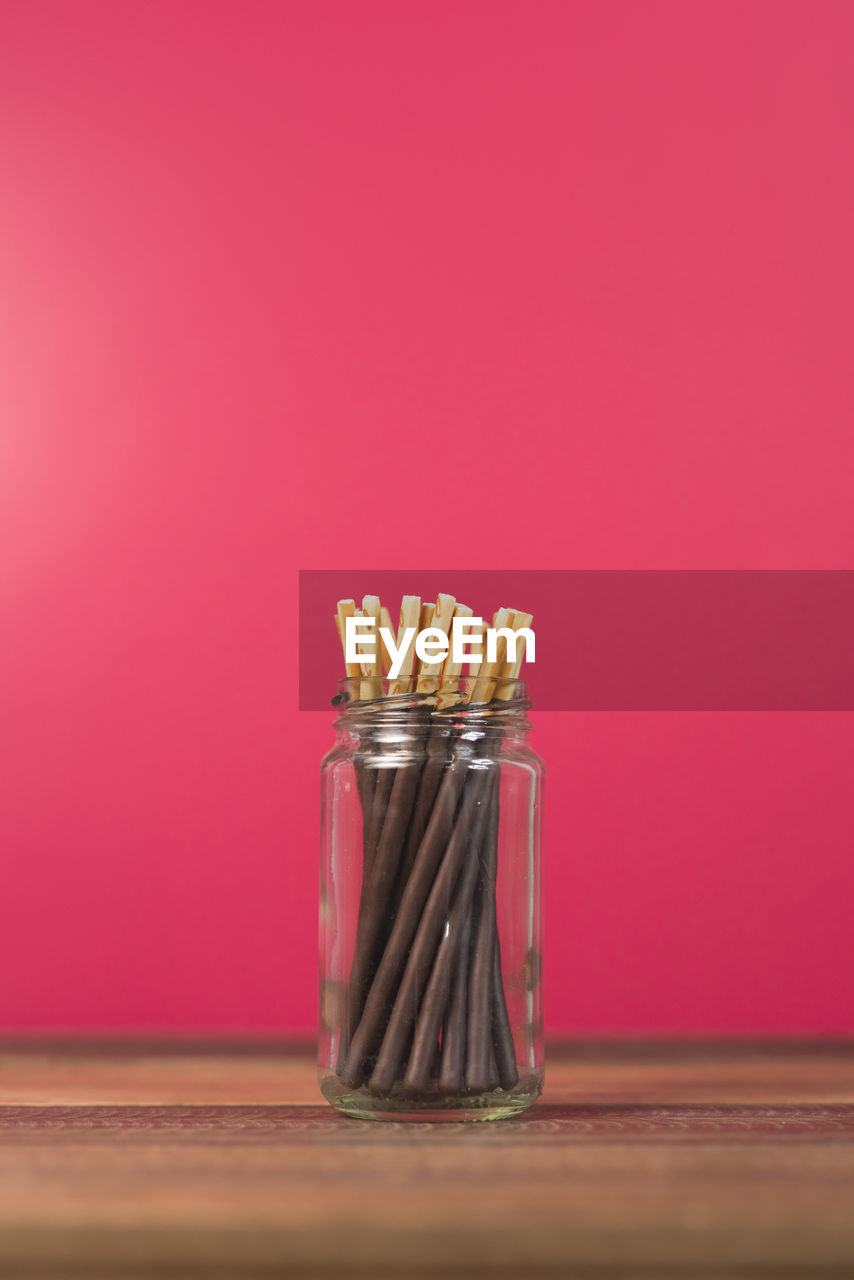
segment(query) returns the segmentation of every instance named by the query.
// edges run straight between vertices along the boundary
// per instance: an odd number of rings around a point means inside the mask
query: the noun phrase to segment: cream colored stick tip
[[[499,633],[496,639],[495,656],[490,659],[488,650],[477,669],[476,677],[469,685],[470,690],[469,701],[473,703],[486,703],[492,700],[496,686],[496,678],[500,675],[507,660],[507,636],[500,633],[510,628],[511,615],[508,609],[500,608],[493,617],[493,628]]]
[[[414,640],[419,628],[421,612],[421,600],[419,596],[403,596],[401,603],[400,618],[396,643],[399,651],[403,645],[404,639],[407,631],[411,631],[398,677],[391,681],[389,687],[389,694],[398,694],[406,691],[413,673],[415,658]]]
[[[447,637],[450,632],[456,602],[452,596],[440,592],[435,605],[429,606],[431,616],[424,622],[424,609],[422,606],[422,630],[429,628]],[[437,660],[418,663],[419,678],[416,690],[423,693],[435,692],[439,684],[446,658],[440,656]]]
[[[345,658],[345,672],[348,679],[355,679],[361,676],[361,665],[357,663],[346,663],[345,618],[355,616],[355,601],[351,599],[338,601],[336,614],[334,619],[337,627],[340,641]]]
[[[517,636],[516,644],[515,657],[508,657],[501,672],[501,683],[496,687],[495,697],[499,700],[510,700],[516,692],[514,682],[519,679],[526,648],[526,636]],[[510,610],[511,620],[509,624],[513,631],[518,633],[531,627],[532,621],[532,615],[518,610]]]
[[[373,650],[374,656],[362,663],[362,673],[369,678],[368,683],[363,683],[362,698],[376,698],[382,696],[382,661],[380,647],[379,629],[381,624],[381,616],[382,610],[380,597],[367,595],[362,600],[362,613],[365,618],[370,618],[374,624],[374,645]]]
[[[383,677],[387,676],[391,666],[392,658],[386,643],[381,634],[379,643],[380,645],[380,655]],[[392,625],[391,614],[387,607],[381,605],[380,620],[380,628],[386,630],[390,635],[394,635],[394,629]]]

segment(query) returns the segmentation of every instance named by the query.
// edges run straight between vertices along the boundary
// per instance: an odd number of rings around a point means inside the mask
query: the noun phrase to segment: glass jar
[[[360,699],[366,685],[353,679],[340,681],[335,745],[321,764],[320,991],[319,1079],[324,1097],[349,1116],[380,1119],[496,1119],[521,1112],[541,1094],[543,1077],[540,853],[544,764],[528,745],[527,697],[523,681],[499,681],[491,703],[474,705],[417,691],[417,681],[374,682],[384,696]]]

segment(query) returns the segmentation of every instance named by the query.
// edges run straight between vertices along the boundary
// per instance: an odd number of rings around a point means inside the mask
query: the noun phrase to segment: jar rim
[[[337,693],[331,700],[334,707],[346,713],[400,711],[423,707],[437,714],[447,712],[456,715],[474,716],[488,714],[493,715],[525,710],[531,708],[526,681],[513,677],[484,677],[464,675],[449,680],[424,674],[415,676],[381,677],[375,676],[343,677],[337,683]],[[476,693],[479,701],[471,701]]]

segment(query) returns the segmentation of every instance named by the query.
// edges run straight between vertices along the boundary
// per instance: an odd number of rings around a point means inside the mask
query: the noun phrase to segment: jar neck
[[[340,711],[335,727],[341,737],[357,744],[411,744],[439,738],[501,745],[510,739],[524,739],[531,727],[526,714],[530,706],[525,683],[519,679],[497,676],[447,676],[423,672],[415,677],[359,677],[340,680],[334,703]]]
[[[439,707],[429,698],[419,700],[407,695],[399,699],[385,698],[373,703],[353,703],[345,706],[334,724],[339,736],[361,744],[413,744],[433,739],[490,743],[500,747],[510,740],[525,739],[532,727],[526,712],[530,704],[525,700],[493,702],[475,705],[463,704]]]

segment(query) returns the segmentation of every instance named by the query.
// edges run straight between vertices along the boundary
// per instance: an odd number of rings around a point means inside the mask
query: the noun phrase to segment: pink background
[[[0,1028],[310,1030],[315,1019],[316,766],[331,737],[329,715],[297,712],[296,570],[358,564],[502,567],[853,567],[852,434],[854,7],[847,0],[557,3],[113,3],[4,0],[0,5],[0,835]],[[548,763],[547,1011],[551,1031],[852,1031],[853,718],[849,713],[540,715],[534,739]]]

